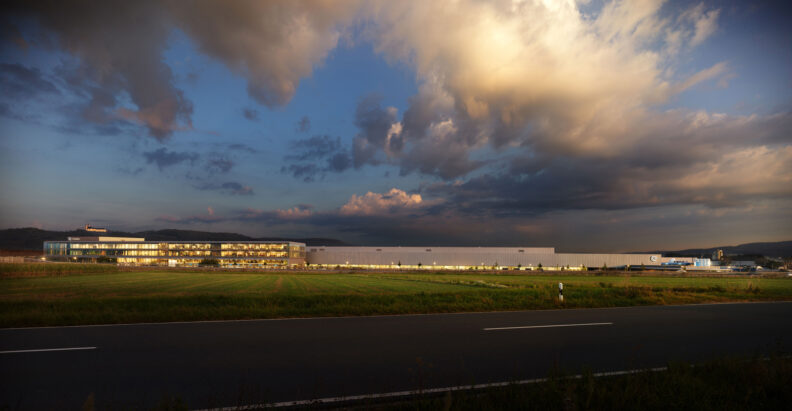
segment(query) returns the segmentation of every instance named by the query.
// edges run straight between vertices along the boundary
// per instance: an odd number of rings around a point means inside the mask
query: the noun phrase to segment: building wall
[[[216,260],[221,266],[240,267],[278,267],[301,266],[305,263],[317,266],[344,266],[378,268],[413,267],[457,269],[473,268],[536,268],[540,266],[546,268],[615,267],[647,265],[651,266],[660,264],[666,260],[658,254],[607,254],[555,253],[553,247],[306,247],[303,243],[283,242],[174,242],[116,241],[78,241],[44,242],[44,252],[48,259],[73,261],[114,261],[120,264],[147,265],[196,266],[204,259]]]
[[[162,242],[126,241],[114,237],[112,241],[76,241],[44,242],[44,255],[51,260],[100,262],[116,262],[120,264],[141,265],[196,266],[203,260],[213,260],[222,266],[241,267],[304,266],[305,254],[305,247],[303,243],[285,242]]]
[[[331,265],[372,266],[382,267],[391,266],[406,266],[471,267],[536,267],[540,264],[544,267],[601,267],[605,265],[612,267],[628,265],[651,265],[659,263],[660,255],[656,254],[585,254],[555,253],[553,248],[521,247],[517,248],[511,247],[306,247],[306,263],[313,265]]]

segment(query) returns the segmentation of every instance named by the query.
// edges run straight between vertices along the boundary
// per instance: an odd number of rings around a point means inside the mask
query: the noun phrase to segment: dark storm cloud
[[[401,141],[392,143],[388,141],[390,128],[397,122],[396,109],[392,107],[382,108],[381,103],[382,97],[374,94],[363,97],[359,102],[355,114],[355,124],[360,131],[353,141],[352,156],[355,169],[367,164],[377,165],[383,162],[376,157],[379,152],[393,148],[398,152],[401,148]]]
[[[207,160],[205,168],[210,175],[220,173],[228,173],[235,165],[234,161],[228,157],[216,154]]]
[[[76,101],[61,108],[62,113],[72,127],[77,128],[83,128],[87,125],[102,125],[128,123],[128,121],[123,119],[116,113],[118,101],[117,96],[124,91],[123,81],[120,77],[108,78],[100,83],[95,80],[100,75],[96,69],[88,64],[66,60],[61,60],[61,62],[53,68],[53,72],[59,79],[66,89],[77,97]]]
[[[226,146],[231,150],[242,151],[254,154],[259,152],[258,151],[258,150],[244,144],[236,143]]]
[[[420,91],[409,99],[409,105],[402,118],[402,127],[398,140],[407,152],[402,155],[399,161],[401,176],[416,172],[429,175],[435,175],[447,180],[461,177],[487,164],[487,161],[470,159],[471,153],[485,144],[488,131],[482,122],[473,120],[462,110],[454,104],[453,100],[443,91],[424,85]]]
[[[327,170],[334,172],[341,172],[349,168],[351,164],[351,160],[347,152],[338,152],[333,155],[327,159]]]
[[[387,207],[381,209],[386,214],[349,214],[341,210],[315,212],[311,206],[300,205],[286,210],[264,210],[248,209],[234,212],[222,218],[225,223],[238,222],[246,224],[265,225],[270,230],[285,226],[290,228],[301,227],[312,233],[331,233],[344,239],[351,238],[364,244],[377,245],[480,245],[482,236],[486,236],[488,231],[497,230],[502,234],[508,232],[509,224],[477,217],[458,217],[446,216],[439,218],[423,209],[397,210]]]
[[[297,131],[301,133],[306,133],[310,131],[311,127],[311,123],[310,119],[306,116],[304,116],[297,122],[296,127],[296,131]]]
[[[2,63],[0,66],[0,87],[3,91],[3,99],[19,101],[19,99],[25,99],[43,94],[51,94],[58,95],[60,92],[55,85],[44,77],[40,70],[33,68],[29,68],[19,64],[13,63]]]
[[[32,68],[16,63],[0,63],[0,112],[0,116],[37,124],[44,124],[40,111],[31,109],[29,103],[44,101],[56,104],[62,100],[62,92],[46,75],[36,68]]]
[[[229,195],[249,196],[254,194],[253,189],[238,182],[230,181],[229,182],[217,183],[204,183],[194,186],[196,189],[204,191],[217,191]]]
[[[170,30],[161,6],[155,3],[143,2],[111,3],[86,1],[71,3],[65,8],[62,2],[52,1],[13,3],[10,12],[22,15],[31,15],[37,18],[42,27],[56,34],[58,46],[78,58],[86,68],[81,74],[89,77],[73,84],[82,86],[90,100],[85,116],[85,120],[105,122],[108,112],[146,127],[151,136],[161,141],[167,139],[175,130],[191,128],[192,105],[173,84],[173,73],[162,57]],[[132,109],[118,105],[115,96],[123,91],[127,93],[136,107]]]
[[[715,127],[703,125],[688,131],[696,137],[663,128],[645,143],[612,157],[572,157],[556,155],[521,156],[512,159],[510,166],[503,171],[486,173],[461,182],[432,184],[424,188],[423,193],[447,198],[460,213],[471,214],[485,213],[501,216],[528,216],[559,210],[613,210],[683,205],[687,206],[702,205],[711,208],[745,206],[755,201],[790,198],[792,192],[792,146],[772,142],[779,138],[775,128],[766,126],[762,121],[754,122],[738,121],[720,123]],[[775,118],[766,121],[778,122],[786,120]],[[671,123],[673,115],[665,119]],[[745,135],[753,136],[746,142]]]
[[[15,45],[19,48],[25,50],[29,47],[28,43],[22,35],[17,25],[9,21],[5,18],[0,17],[0,42],[7,42],[11,43]]]
[[[407,175],[414,172],[419,172],[423,174],[438,176],[446,180],[461,177],[492,162],[491,160],[471,160],[470,155],[473,150],[472,146],[460,141],[455,134],[449,134],[442,137],[438,137],[423,140],[413,145],[410,151],[404,155],[400,162],[400,175]]]
[[[310,75],[314,67],[337,45],[340,33],[338,26],[351,21],[357,11],[358,4],[354,2],[309,2],[297,1],[277,2],[244,1],[230,2],[198,1],[187,3],[175,2],[170,4],[170,11],[177,24],[195,43],[201,51],[220,60],[232,71],[243,74],[247,78],[249,95],[263,105],[273,107],[286,104],[293,96],[301,78]]]
[[[327,172],[342,172],[350,167],[351,160],[347,151],[342,145],[340,137],[333,137],[325,135],[317,135],[309,138],[296,140],[291,145],[294,154],[287,155],[284,160],[293,163],[282,167],[281,172],[290,174],[296,178],[301,178],[307,182],[313,181],[319,176],[324,177]]]
[[[112,115],[145,127],[150,135],[160,141],[168,139],[175,131],[192,129],[193,105],[175,85],[175,78],[163,55],[173,29],[179,29],[187,35],[200,51],[220,61],[230,70],[244,76],[248,83],[248,95],[267,107],[284,106],[293,96],[301,79],[310,75],[313,70],[337,44],[344,26],[352,22],[360,10],[358,2],[336,3],[295,1],[280,2],[237,1],[232,4],[212,1],[180,2],[156,2],[144,1],[119,3],[84,0],[71,3],[67,6],[58,1],[35,1],[13,1],[4,8],[4,22],[31,20],[37,22],[30,27],[42,29],[40,33],[33,33],[36,45],[64,50],[89,69],[84,72],[90,81],[81,82],[85,87],[83,92],[91,102],[85,116],[86,121],[107,121],[106,116]],[[28,44],[15,24],[3,24],[2,40],[25,48]],[[127,106],[109,96],[129,96],[134,107]],[[244,113],[247,119],[255,119],[255,111],[249,110]],[[192,73],[186,79],[195,82]]]
[[[143,153],[147,163],[152,164],[152,163],[156,164],[160,171],[166,168],[185,162],[192,164],[200,157],[198,153],[190,152],[183,152],[169,151],[165,148],[160,148],[160,149]]]
[[[243,186],[243,185],[237,182],[225,182],[220,185],[220,189],[225,192],[229,194],[236,195],[253,195],[254,193],[251,187],[247,186]]]
[[[243,111],[243,116],[247,119],[251,121],[258,121],[259,119],[259,113],[257,110],[249,108],[244,108]]]
[[[306,182],[310,182],[314,181],[316,176],[322,173],[322,169],[314,164],[289,164],[291,165],[281,167],[281,173],[291,174],[294,178],[302,178]]]
[[[156,150],[141,153],[148,164],[156,164],[161,172],[167,168],[183,164],[182,170],[185,174],[174,173],[168,176],[172,178],[183,178],[195,189],[203,191],[216,191],[224,194],[244,196],[255,194],[252,188],[235,181],[223,181],[219,179],[234,178],[229,176],[237,164],[232,153],[219,150],[199,153],[190,151],[171,151],[163,147]],[[211,144],[210,146],[215,148],[224,147],[232,150],[246,152],[255,152],[255,150],[243,144],[224,145],[220,144]]]
[[[415,172],[450,179],[460,177],[489,163],[489,160],[472,160],[470,156],[472,151],[481,145],[480,133],[471,121],[458,120],[466,128],[461,128],[452,121],[437,121],[442,117],[434,111],[441,104],[433,100],[433,96],[417,95],[410,99],[412,106],[405,114],[403,122],[399,122],[396,107],[382,107],[380,96],[373,94],[361,98],[355,111],[355,124],[359,131],[352,141],[351,156],[337,155],[332,163],[336,165],[324,171],[343,171],[349,167],[348,159],[356,169],[365,165],[394,164],[400,167],[400,174],[405,175]]]
[[[317,135],[309,138],[297,140],[292,143],[291,147],[296,153],[289,155],[285,159],[297,161],[314,160],[323,158],[342,149],[340,137],[333,138],[327,135]]]

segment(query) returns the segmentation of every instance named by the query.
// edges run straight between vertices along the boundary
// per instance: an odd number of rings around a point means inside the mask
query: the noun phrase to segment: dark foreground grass
[[[792,361],[789,357],[774,356],[748,359],[740,358],[723,358],[693,365],[682,362],[671,363],[665,371],[642,371],[616,376],[596,377],[592,372],[585,370],[575,376],[554,371],[543,381],[526,384],[513,384],[501,387],[462,390],[443,393],[384,399],[371,398],[347,402],[317,403],[288,409],[312,410],[321,409],[370,410],[388,411],[407,410],[659,410],[788,410],[792,401]],[[159,410],[185,410],[205,405],[187,403],[177,395],[164,397],[154,409]],[[252,398],[240,398],[237,405],[242,409],[269,409],[264,402],[253,394]],[[88,397],[85,409],[94,409],[93,397]]]
[[[0,327],[241,319],[318,316],[341,316],[602,307],[698,303],[707,302],[792,300],[792,278],[710,278],[555,275],[451,274],[360,274],[185,272],[113,272],[98,274],[88,273],[63,275],[59,270],[50,275],[32,277],[0,276]],[[565,284],[563,304],[557,299],[557,284],[560,280]]]
[[[389,403],[376,403],[370,400],[357,405],[344,405],[348,408],[388,410],[622,410],[772,410],[790,409],[792,401],[792,359],[780,357],[749,359],[721,359],[693,366],[686,363],[672,363],[666,371],[655,372],[647,371],[612,377],[594,377],[592,373],[584,371],[579,377],[566,377],[560,374],[552,375],[544,382],[478,390],[457,391],[429,397],[420,397]]]

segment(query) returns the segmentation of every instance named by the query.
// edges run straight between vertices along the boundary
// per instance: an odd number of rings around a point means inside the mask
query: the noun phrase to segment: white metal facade
[[[605,265],[612,267],[631,265],[657,265],[663,260],[659,254],[611,254],[555,253],[553,247],[324,247],[308,246],[306,250],[306,260],[307,264],[326,265],[377,266],[419,266],[429,267],[433,266],[446,267],[538,267],[541,263],[543,267],[601,267]]]

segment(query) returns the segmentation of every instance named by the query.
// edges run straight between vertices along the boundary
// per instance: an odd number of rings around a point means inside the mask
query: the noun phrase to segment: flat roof
[[[84,236],[82,237],[68,237],[68,241],[81,241],[104,242],[141,242],[145,241],[145,238],[131,237],[121,237],[99,236]]]
[[[304,243],[284,240],[284,241],[271,240],[257,241],[175,241],[165,240],[157,241],[155,240],[147,241],[143,238],[125,237],[68,237],[67,241],[61,240],[44,241],[47,242],[131,242],[151,244],[158,244],[162,243],[169,244],[289,244],[304,245]]]

